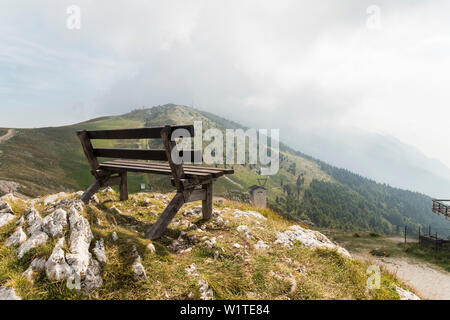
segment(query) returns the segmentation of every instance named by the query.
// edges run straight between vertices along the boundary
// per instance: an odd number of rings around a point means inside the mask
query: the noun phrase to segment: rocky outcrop
[[[69,246],[70,252],[66,256],[67,262],[78,276],[82,276],[88,268],[90,262],[91,256],[89,249],[93,236],[89,223],[83,216],[81,216],[75,206],[71,206],[69,210],[70,234]]]
[[[25,217],[26,217],[26,221],[28,226],[27,231],[28,234],[31,235],[37,231],[41,231],[42,222],[42,218],[37,210],[32,206],[31,205],[28,212]]]
[[[341,254],[349,258],[351,257],[350,253],[346,249],[339,246],[334,243],[321,233],[320,232],[308,229],[305,229],[297,225],[293,225],[287,230],[283,232],[277,232],[277,239],[275,242],[283,245],[287,247],[292,247],[296,241],[300,242],[307,247],[311,249],[323,248],[327,248],[333,250],[337,250]]]
[[[185,268],[185,270],[188,276],[193,277],[197,277],[200,275],[197,272],[197,271],[196,267],[194,263],[192,263],[189,267]]]
[[[260,240],[255,244],[255,248],[258,250],[268,250],[270,248],[269,245],[265,244],[262,240]]]
[[[61,209],[57,209],[52,213],[46,216],[41,222],[42,230],[54,238],[63,236],[63,228],[67,225],[67,213],[65,210]]]
[[[102,263],[106,263],[107,260],[105,250],[104,244],[104,240],[102,239],[101,239],[97,241],[96,242],[94,249],[92,250],[96,257],[98,261]]]
[[[82,289],[87,292],[89,292],[97,289],[101,287],[103,281],[101,275],[101,270],[100,263],[91,256],[91,258],[89,262],[88,268],[86,272],[82,277],[81,282],[82,280]]]
[[[7,194],[12,194],[17,193],[17,191],[21,186],[20,184],[15,182],[11,181],[0,180],[0,195]]]
[[[267,218],[263,216],[263,215],[258,212],[252,211],[245,211],[237,210],[233,212],[233,215],[236,217],[246,217],[244,218],[252,217],[263,220],[266,220]]]
[[[18,255],[19,259],[23,257],[25,253],[29,251],[33,248],[43,245],[47,242],[49,238],[47,234],[44,232],[37,230],[31,236],[31,237],[21,244],[18,251]]]
[[[147,279],[147,277],[145,269],[141,262],[141,258],[135,246],[133,246],[132,251],[132,256],[134,259],[134,261],[131,267],[132,270],[134,274],[134,278],[136,281],[143,280]]]
[[[51,255],[45,264],[45,268],[47,276],[51,279],[53,279],[58,281],[65,280],[72,274],[72,269],[66,261],[64,252],[63,247],[65,244],[65,238],[60,238],[55,246]]]
[[[46,260],[43,258],[35,258],[27,269],[23,274],[29,281],[33,281],[33,278],[34,272],[40,272],[45,270]]]
[[[0,300],[21,300],[21,298],[15,294],[14,288],[8,287],[0,287]]]
[[[1,227],[7,224],[13,220],[15,218],[14,213],[12,209],[8,203],[4,201],[0,201],[0,227]]]
[[[55,238],[60,237],[48,259],[40,258],[34,259],[23,275],[32,282],[34,273],[44,271],[49,279],[60,281],[66,280],[71,281],[75,280],[75,284],[81,284],[81,288],[85,291],[90,291],[98,288],[102,285],[101,266],[89,251],[90,246],[93,236],[89,222],[80,213],[83,208],[83,204],[77,200],[71,201],[64,199],[57,199],[67,194],[62,193],[46,197],[46,203],[51,205],[52,212],[43,218],[33,206],[30,207],[24,219],[28,227],[26,232],[31,236],[26,240],[27,235],[20,226],[7,240],[10,245],[22,243],[17,252],[20,259],[31,249],[47,243],[50,237]],[[98,240],[93,251],[98,260],[106,263],[106,256],[103,240]],[[64,236],[65,229],[69,224],[69,244],[67,249]],[[67,209],[69,213],[68,218]]]
[[[21,244],[27,240],[27,236],[21,227],[18,227],[14,233],[6,240],[6,246],[11,246]]]
[[[399,294],[400,300],[421,300],[418,296],[411,292],[398,286],[395,286],[395,288],[398,294]]]
[[[241,225],[237,227],[237,231],[244,234],[247,238],[251,238],[251,234],[248,227],[245,225]]]
[[[209,286],[207,281],[203,280],[199,280],[198,283],[198,284],[200,288],[199,290],[200,294],[200,299],[203,300],[212,300],[214,297],[213,291]]]
[[[57,199],[64,197],[65,197],[68,195],[64,192],[60,192],[60,193],[47,196],[43,201],[44,205],[54,204],[55,203]]]

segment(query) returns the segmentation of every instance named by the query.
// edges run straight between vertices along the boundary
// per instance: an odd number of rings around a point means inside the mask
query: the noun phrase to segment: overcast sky
[[[97,116],[124,113],[138,107],[169,103],[193,105],[247,125],[266,128],[319,128],[341,126],[352,126],[378,133],[391,135],[450,165],[449,85],[450,69],[450,1],[391,0],[387,1],[362,0],[280,1],[243,0],[237,1],[81,1],[1,0],[0,8],[0,127],[35,127],[74,123]],[[67,7],[77,5],[81,11],[81,29],[67,29]]]

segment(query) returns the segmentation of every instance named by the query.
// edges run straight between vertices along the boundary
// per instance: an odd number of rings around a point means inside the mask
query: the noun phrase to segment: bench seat
[[[146,162],[140,161],[118,160],[113,160],[100,163],[100,169],[111,171],[123,171],[138,172],[158,174],[171,175],[172,173],[169,163],[165,162]],[[217,178],[225,174],[230,174],[235,173],[233,169],[196,166],[183,165],[184,173],[187,178],[193,178],[197,177],[206,178]]]

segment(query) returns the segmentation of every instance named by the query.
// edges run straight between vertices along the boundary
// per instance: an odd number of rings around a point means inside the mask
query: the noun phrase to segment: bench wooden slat
[[[126,129],[104,130],[91,130],[85,131],[90,139],[156,139],[161,138],[161,130],[165,127],[153,127],[151,128],[142,128]],[[193,138],[194,134],[194,125],[174,125],[176,126],[171,126],[172,130],[181,129],[189,130],[188,131]]]
[[[166,151],[161,149],[130,149],[122,148],[124,149],[106,148],[94,148],[93,153],[95,157],[117,158],[126,159],[146,160],[159,161],[168,161]],[[189,158],[191,163],[196,157],[196,154],[202,154],[199,150],[184,151],[180,151],[180,156],[188,154],[188,160]],[[197,157],[201,159],[201,155],[197,155]]]
[[[223,172],[225,174],[233,174],[235,169],[225,168],[207,167],[203,166],[199,166],[189,165],[183,164],[183,168],[188,169],[195,169],[199,168],[206,169],[209,171],[219,172]],[[124,160],[120,159],[122,160],[113,160],[113,162],[118,162],[135,164],[139,164],[139,163],[156,165],[169,167],[169,163],[153,162],[141,162],[128,160]]]
[[[169,164],[165,163],[143,162],[135,162],[123,160],[112,160],[114,161],[108,161],[103,163],[106,164],[110,164],[112,165],[117,164],[126,165],[130,165],[138,167],[148,167],[165,168],[170,169],[170,168]],[[184,170],[190,171],[201,172],[209,173],[214,175],[218,174],[222,174],[227,173],[223,170],[211,170],[214,168],[195,166],[187,166],[183,165]]]
[[[125,170],[135,172],[142,172],[160,174],[164,174],[169,175],[173,172],[169,169],[171,168],[166,169],[161,167],[145,167],[128,165],[114,164],[109,164],[101,163],[99,168],[104,168],[112,170]],[[186,176],[191,177],[197,176],[212,177],[215,175],[210,173],[209,173],[186,170],[185,172]]]
[[[121,149],[99,148],[94,148],[93,152],[96,157],[118,158],[135,159],[148,160],[167,161],[166,153],[165,150],[152,149]]]

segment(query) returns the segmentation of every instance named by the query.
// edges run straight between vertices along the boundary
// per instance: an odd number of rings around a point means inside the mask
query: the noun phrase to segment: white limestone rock
[[[112,193],[115,191],[110,187],[108,187],[104,189],[101,191],[104,193]]]
[[[15,216],[14,215],[10,213],[4,212],[5,213],[0,213],[0,227],[1,227],[9,223],[13,220]]]
[[[203,280],[199,280],[198,283],[198,284],[200,287],[199,292],[200,290],[200,299],[203,300],[212,300],[214,297],[213,291],[209,286],[207,281]]]
[[[185,270],[188,276],[193,277],[199,277],[199,273],[198,275],[196,267],[194,263],[192,263],[189,267],[185,268]]]
[[[14,288],[10,287],[0,287],[0,300],[23,300],[18,296],[17,296],[14,290]]]
[[[147,245],[147,249],[152,253],[155,253],[156,251],[156,250],[155,246],[151,243]]]
[[[102,282],[100,263],[92,257],[91,257],[88,268],[87,269],[81,280],[82,280],[82,289],[87,292],[90,292],[97,289],[101,287],[103,280]]]
[[[336,250],[341,254],[346,257],[351,258],[350,253],[344,248],[337,245],[330,240],[324,235],[320,232],[308,229],[305,229],[297,225],[289,227],[289,229],[283,232],[277,232],[277,239],[275,242],[283,245],[287,247],[292,247],[295,241],[299,241],[307,247],[311,249],[322,248],[327,248],[332,250]]]
[[[4,201],[0,201],[0,213],[7,213],[14,214],[14,213],[11,207],[8,203]]]
[[[102,263],[106,263],[107,260],[105,250],[104,244],[104,240],[103,239],[99,239],[101,240],[96,241],[95,247],[92,250],[96,257],[98,261]]]
[[[398,286],[395,286],[395,288],[400,297],[400,300],[421,300],[418,296],[411,292]]]
[[[42,258],[35,258],[33,260],[28,268],[23,274],[28,280],[33,281],[33,278],[34,272],[40,272],[45,270],[46,263],[46,259]]]
[[[260,240],[255,244],[255,248],[258,250],[268,250],[270,248],[269,245],[265,244],[262,240]]]
[[[99,200],[97,196],[98,195],[94,195],[91,197],[91,201],[96,204],[99,204],[100,201]]]
[[[249,237],[250,239],[251,235],[249,228],[245,225],[241,225],[237,227],[237,231],[244,234],[248,239]]]
[[[54,204],[58,198],[66,197],[68,195],[64,192],[61,192],[59,193],[47,196],[43,201],[44,205]]]
[[[29,209],[28,213],[26,215],[26,221],[28,226],[27,231],[28,234],[31,235],[35,233],[37,231],[41,231],[42,229],[42,218],[37,210],[32,206]]]
[[[27,236],[21,227],[18,227],[14,233],[6,240],[6,246],[11,246],[21,244],[26,241],[27,237]]]
[[[17,220],[16,223],[17,226],[22,226],[25,221],[25,217],[23,214],[20,218],[20,219]]]
[[[52,213],[48,215],[44,218],[42,220],[42,230],[54,238],[63,236],[63,228],[67,225],[67,213],[65,210],[61,209],[57,209]]]
[[[258,212],[252,211],[247,211],[235,210],[233,213],[234,216],[237,217],[244,217],[249,218],[247,217],[252,217],[263,220],[266,220],[267,218],[263,216],[263,215]]]
[[[89,249],[93,236],[88,220],[79,214],[75,206],[71,206],[69,210],[70,236],[69,244],[70,252],[65,255],[68,263],[74,270],[74,272],[80,276],[84,274],[88,268],[90,262],[91,256]]]
[[[216,243],[216,237],[211,237],[211,238],[205,241],[206,248],[210,249],[214,248],[213,247]]]
[[[113,232],[111,236],[112,236],[113,241],[117,241],[118,240],[118,236],[116,232]]]
[[[13,193],[10,193],[6,194],[4,196],[0,197],[0,200],[6,201],[4,200],[12,201],[16,201],[18,199]]]
[[[131,255],[134,257],[134,261],[131,267],[134,274],[134,278],[136,281],[143,280],[147,279],[146,271],[141,262],[141,258],[136,248],[136,246],[133,246],[131,251]]]
[[[134,275],[134,277],[136,281],[143,280],[147,279],[146,271],[141,262],[141,258],[139,255],[134,261],[131,267],[133,271]]]
[[[122,211],[116,207],[114,206],[112,206],[109,210],[113,213],[121,215],[122,213]]]
[[[60,238],[56,244],[51,255],[45,264],[45,268],[47,276],[52,279],[59,281],[67,279],[72,273],[72,268],[67,264],[63,247],[65,244],[65,238]]]
[[[26,241],[22,243],[18,250],[18,255],[19,259],[23,257],[23,255],[32,249],[38,246],[43,245],[47,242],[49,238],[47,234],[45,232],[39,231],[35,231]]]

